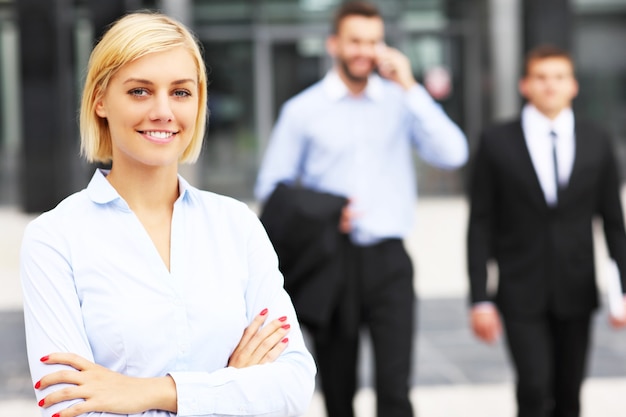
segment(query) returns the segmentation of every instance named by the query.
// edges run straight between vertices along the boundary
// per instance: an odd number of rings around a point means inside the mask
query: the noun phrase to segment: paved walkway
[[[466,278],[464,264],[464,240],[467,211],[465,201],[457,198],[423,199],[417,207],[419,224],[406,242],[417,266],[415,286],[420,301],[417,311],[418,328],[411,394],[418,417],[514,417],[514,406],[512,377],[502,342],[490,347],[477,342],[468,331],[466,311]],[[22,301],[18,276],[18,254],[23,229],[32,216],[27,216],[10,207],[0,207],[0,227],[3,237],[0,241],[0,284],[3,289],[0,293],[0,366],[0,417],[35,417],[40,415],[34,399],[24,353],[24,342],[21,306]],[[590,377],[585,384],[583,394],[584,417],[625,417],[622,395],[626,394],[626,331],[618,332],[612,331],[607,324],[605,310],[596,315],[594,333],[594,348],[589,369]],[[371,387],[371,351],[369,343],[365,342],[360,353],[360,389],[355,403],[359,417],[374,417],[374,396]],[[325,417],[321,395],[317,393],[305,417]],[[606,249],[600,240],[597,256],[600,260],[606,257]],[[603,287],[602,273],[598,284]]]

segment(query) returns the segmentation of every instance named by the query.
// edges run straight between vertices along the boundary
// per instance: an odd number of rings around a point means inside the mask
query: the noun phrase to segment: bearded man
[[[360,329],[366,326],[373,341],[378,417],[408,417],[413,415],[409,394],[415,299],[412,264],[402,241],[412,229],[417,194],[413,150],[417,149],[423,161],[443,169],[454,169],[464,165],[468,157],[467,141],[462,131],[445,113],[413,76],[409,59],[399,51],[384,44],[384,22],[377,7],[363,2],[350,2],[342,5],[336,13],[326,46],[335,63],[324,78],[286,102],[274,127],[257,180],[255,196],[264,203],[280,183],[297,184],[309,189],[345,197],[348,202],[338,217],[337,230],[347,242],[342,253],[343,269],[339,294],[334,297],[334,307],[325,325],[312,331],[328,417],[350,417],[354,415],[352,403],[357,387],[357,356]],[[291,233],[298,234],[302,229],[293,229]]]

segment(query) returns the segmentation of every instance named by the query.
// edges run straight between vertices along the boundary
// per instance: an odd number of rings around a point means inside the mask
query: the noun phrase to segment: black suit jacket
[[[277,253],[279,260],[279,267],[285,278],[285,289],[290,294],[300,321],[312,330],[324,329],[329,323],[345,284],[345,276],[343,266],[344,245],[347,237],[339,232],[339,222],[342,209],[347,203],[347,198],[300,187],[286,185],[281,183],[276,188],[265,203],[260,218]]]
[[[626,290],[626,239],[620,196],[620,181],[611,142],[606,133],[590,124],[576,121],[575,130],[575,159],[568,186],[560,192],[557,207],[548,207],[525,143],[521,122],[516,121],[496,126],[483,133],[474,158],[470,184],[470,215],[468,235],[468,261],[472,302],[492,300],[486,289],[486,262],[492,258],[497,262],[499,270],[498,289],[494,299],[502,313],[517,316],[540,314],[550,311],[565,318],[591,312],[598,304],[598,294],[595,279],[592,221],[597,215],[601,218],[610,255],[616,260],[622,279],[622,285]]]

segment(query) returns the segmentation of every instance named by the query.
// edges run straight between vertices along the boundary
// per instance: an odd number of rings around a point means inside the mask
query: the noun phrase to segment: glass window
[[[19,159],[20,133],[20,109],[21,111],[19,71],[18,29],[11,3],[4,1],[0,1],[0,204],[13,204],[17,203]]]
[[[204,42],[206,64],[208,68],[209,90],[209,123],[203,151],[199,161],[199,187],[240,198],[249,198],[256,175],[258,146],[254,128],[254,118],[255,114],[253,94],[252,59],[252,43],[248,41],[232,41],[230,42]]]
[[[626,54],[615,52],[623,50],[626,43],[626,1],[600,1],[595,6],[579,0],[579,12],[575,17],[575,26],[572,52],[576,63],[577,78],[580,84],[580,90],[574,104],[577,111],[584,118],[593,120],[609,131],[617,146],[617,158],[622,171],[622,178],[626,178],[626,119],[624,115],[626,111]]]
[[[456,122],[464,131],[468,131],[464,121],[464,76],[468,74],[464,71],[462,55],[464,51],[464,44],[462,36],[450,36],[431,34],[414,34],[409,36],[405,44],[399,47],[408,55],[412,63],[414,75],[419,83],[425,86],[431,95],[444,109],[450,118]],[[447,171],[435,168],[417,159],[418,183],[420,195],[443,195],[456,194],[462,191],[462,171],[455,170]]]
[[[193,11],[194,20],[196,25],[210,23],[224,24],[229,23],[251,23],[255,18],[257,7],[257,2],[253,0],[197,0],[193,2],[194,13]]]

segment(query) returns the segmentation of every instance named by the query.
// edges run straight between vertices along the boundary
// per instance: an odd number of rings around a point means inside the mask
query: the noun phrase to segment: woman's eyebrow
[[[133,78],[131,77],[124,81],[123,84],[133,83],[137,83],[149,85],[155,84],[151,81],[146,79],[137,78]],[[175,80],[170,84],[177,85],[188,83],[196,83],[196,80],[191,78],[184,78],[186,79]]]

